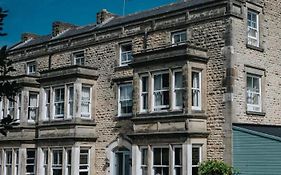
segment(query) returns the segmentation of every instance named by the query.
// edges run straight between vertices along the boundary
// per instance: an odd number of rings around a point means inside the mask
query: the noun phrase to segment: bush
[[[209,160],[200,164],[199,169],[199,175],[235,175],[239,174],[234,168],[221,161],[213,160]]]

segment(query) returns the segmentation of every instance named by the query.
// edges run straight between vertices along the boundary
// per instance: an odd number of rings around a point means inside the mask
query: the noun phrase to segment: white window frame
[[[246,99],[247,107],[247,111],[256,112],[261,112],[262,110],[262,93],[261,91],[262,85],[261,86],[262,81],[262,76],[249,73],[247,73],[246,80]],[[248,88],[248,77],[253,78],[251,79],[256,78],[257,78],[259,82],[259,91],[258,93],[253,91],[250,91]],[[258,105],[248,103],[249,94],[251,93],[252,94],[258,95],[259,99],[258,100]],[[259,109],[257,110],[254,109]]]
[[[2,96],[0,99],[0,119],[3,119],[4,115],[4,104],[3,106],[4,102],[3,104],[4,99]]]
[[[48,148],[42,148],[42,152],[43,156],[42,164],[43,172],[40,172],[44,174],[42,175],[48,175],[49,169],[48,171],[49,163],[49,158],[50,160],[49,152]]]
[[[168,70],[164,71],[154,72],[152,75],[152,106],[153,112],[155,112],[168,111],[169,109],[171,104],[170,103],[170,80],[171,82],[170,78],[170,74]],[[154,83],[154,79],[156,75],[162,75],[164,74],[168,74],[169,83],[169,87],[163,88],[162,86],[160,90],[154,90],[155,85]],[[155,103],[155,93],[161,93],[163,92],[168,92],[169,97],[169,101],[168,105],[164,105],[156,106]],[[163,77],[161,80],[161,87],[162,85]],[[163,98],[162,100],[164,100]]]
[[[187,41],[187,31],[186,30],[182,30],[180,31],[176,31],[171,33],[172,44],[177,44],[182,43]],[[179,36],[180,40],[179,42],[176,42],[175,39],[176,36]],[[184,40],[183,35],[185,35],[185,39]]]
[[[192,149],[194,148],[199,148],[199,163],[197,165],[193,165],[193,161],[191,159],[191,167],[192,167],[191,171],[193,171],[193,168],[195,168],[199,167],[199,165],[202,161],[202,145],[196,144],[192,144]],[[193,158],[193,155],[190,156],[192,157],[190,158]],[[192,153],[192,151],[191,149],[191,155]]]
[[[181,69],[177,69],[173,71],[173,75],[172,78],[173,76],[172,90],[173,94],[172,92],[173,96],[172,98],[173,100],[173,109],[175,110],[179,110],[183,109],[183,104],[180,106],[176,106],[176,91],[182,91],[182,99],[184,94],[184,88],[183,83],[184,79],[183,77],[183,73]],[[182,87],[180,88],[176,88],[176,78],[175,74],[180,72],[182,76]],[[184,103],[183,98],[182,100],[182,103]]]
[[[4,174],[7,174],[7,167],[10,167],[11,171],[11,173],[15,174],[15,175],[19,174],[20,165],[19,162],[19,149],[17,148],[7,148],[3,149],[3,153],[1,149],[1,151],[3,156],[3,170]],[[8,151],[11,152],[11,162],[7,163],[7,153]]]
[[[11,100],[7,99],[7,115],[11,115],[12,119],[14,117],[16,117],[15,111],[16,107],[15,104],[16,106],[15,102],[14,102]]]
[[[51,89],[50,87],[46,87],[45,89],[44,87],[44,117],[43,115],[44,120],[50,120],[51,116],[51,96],[52,92],[51,94]]]
[[[149,162],[148,158],[148,154],[149,150],[147,146],[142,146],[139,148],[141,156],[140,154],[141,161],[140,159],[140,165],[141,173],[139,174],[143,175],[148,173]],[[143,153],[142,155],[143,152],[141,151],[146,150],[147,151],[147,155],[145,156],[147,156],[145,161],[146,161],[147,164],[145,164],[147,165],[143,164],[142,159],[143,161]],[[143,169],[146,169],[146,173],[143,172]]]
[[[54,87],[53,90],[53,119],[56,120],[63,120],[65,115],[65,108],[64,110],[65,102],[65,95],[66,97],[65,91],[66,87],[64,86],[57,86],[59,87]],[[56,90],[58,89],[63,89],[64,94],[64,98],[59,100],[60,101],[56,101]],[[62,115],[60,112],[60,114],[56,114],[56,104],[62,104],[63,108],[62,113],[63,111]],[[61,92],[60,93],[61,95]]]
[[[74,112],[74,86],[72,85],[68,85],[67,88],[67,118],[73,118]],[[69,97],[71,97],[71,93],[70,91],[71,87],[73,91],[72,92],[72,99]],[[72,103],[72,112],[70,107],[71,106]]]
[[[153,169],[158,168],[168,168],[168,172],[170,172],[170,168],[171,168],[170,166],[172,162],[170,161],[171,159],[171,155],[172,157],[171,153],[170,146],[152,146],[152,160],[151,158],[152,162],[152,171],[153,173],[151,174],[155,174],[155,170]],[[158,148],[163,149],[168,149],[169,155],[169,164],[167,165],[162,165],[162,151],[161,154],[161,165],[154,165],[154,149],[160,149]]]
[[[29,92],[28,99],[28,122],[35,122],[37,116],[38,116],[37,112],[38,112],[39,96],[38,92]],[[36,95],[36,106],[30,106],[30,97],[31,93],[32,95]],[[35,118],[34,120],[29,118],[29,114],[30,110],[35,110]]]
[[[149,102],[149,89],[150,91],[149,84],[149,75],[147,74],[142,74],[144,75],[140,75],[140,98],[139,96],[140,100],[140,112],[143,113],[147,112],[149,107],[148,100]],[[147,90],[145,93],[143,90],[143,78],[147,78]],[[143,103],[144,101],[144,96],[147,96],[147,109],[144,109]]]
[[[250,45],[252,45],[258,47],[259,45],[259,34],[260,36],[259,31],[259,13],[251,9],[248,9],[247,16],[247,31],[248,39],[247,43]],[[257,37],[250,36],[250,30],[254,30],[256,33]],[[249,14],[252,15],[250,16],[256,15],[256,21],[252,21],[253,20],[248,18]],[[254,22],[256,23],[256,28],[252,26],[249,25],[249,21],[252,24]],[[256,40],[256,44],[251,43],[250,40]]]
[[[202,71],[196,70],[192,70],[191,75],[191,82],[192,80],[191,85],[192,86],[191,91],[192,95],[191,100],[192,106],[192,110],[201,110],[202,108]],[[193,77],[193,73],[198,73],[199,75],[199,87],[194,87],[193,80],[194,82]],[[193,103],[193,92],[195,91],[199,92],[198,97],[198,106],[194,106]]]
[[[22,95],[20,92],[17,97],[17,112],[16,119],[18,119],[17,123],[18,122],[20,121],[20,118],[22,114]]]
[[[87,172],[89,175],[90,171],[90,150],[91,149],[87,148],[80,147],[79,158],[79,173],[82,172]],[[83,153],[83,154],[87,154],[87,160],[88,158],[87,163],[88,164],[82,164],[80,163],[81,157],[81,152],[82,150],[87,151],[87,153]],[[87,166],[87,169],[80,169],[81,166]]]
[[[36,173],[36,157],[37,153],[36,155],[36,149],[32,149],[28,148],[27,150],[26,148],[26,167],[29,166],[33,166],[34,170],[33,168],[34,172],[32,173],[30,173],[26,172],[26,175],[35,175]],[[28,155],[28,151],[31,151],[29,150],[34,151],[34,157],[33,158],[29,158]],[[33,163],[28,163],[28,160],[32,160],[35,162]]]
[[[123,43],[119,45],[119,52],[120,52],[119,56],[119,60],[120,66],[127,66],[131,61],[132,63],[132,50],[130,51],[123,51],[123,47],[127,46],[131,46],[132,49],[132,43],[130,42],[127,43]],[[123,55],[125,55],[126,59],[125,61],[122,61]]]
[[[131,82],[127,83],[124,83],[119,85],[118,88],[118,116],[121,117],[119,116],[123,117],[130,116],[133,114],[131,113],[123,113],[125,114],[121,113],[121,86],[122,87],[131,86],[132,89],[133,87],[133,86]],[[133,104],[133,92],[132,94],[132,98],[130,99],[123,99],[122,101],[127,101],[131,100]],[[132,106],[133,108],[133,105]]]
[[[64,167],[65,173],[63,174],[67,175],[71,175],[71,173],[72,169],[73,169],[71,165],[72,159],[72,149],[70,148],[65,148],[64,151],[65,158],[64,159]]]
[[[173,156],[172,154],[173,160],[172,164],[173,166],[173,173],[176,174],[176,168],[179,168],[181,170],[181,174],[183,174],[183,149],[181,145],[174,145],[172,146],[173,150]],[[176,153],[175,155],[175,149],[181,149],[181,156],[180,154],[181,158],[181,165],[177,165],[175,164],[176,158],[175,160],[176,156],[175,157]]]
[[[91,104],[92,98],[92,86],[88,85],[82,84],[81,93],[81,105],[80,103],[81,111],[81,118],[85,119],[89,119],[91,118],[92,108],[91,110],[92,106],[92,102]],[[87,113],[82,112],[83,95],[83,94],[83,88],[89,88],[89,98],[88,100],[84,100],[85,103],[88,103],[89,112]]]
[[[85,54],[84,50],[80,50],[82,51],[77,51],[73,53],[73,61],[74,65],[85,65]],[[83,53],[83,56],[80,56],[80,53],[82,55]]]
[[[64,150],[63,152],[63,148],[55,148],[51,150],[51,174],[53,174],[53,170],[57,169],[61,169],[62,173],[63,171],[63,165],[65,160],[63,156]],[[61,157],[62,161],[61,159],[61,163],[60,165],[60,161],[58,158],[58,163],[56,164],[54,164],[54,151],[61,151]]]
[[[28,62],[27,65],[27,73],[28,75],[33,74],[37,73],[36,72],[36,62],[34,61],[30,62]]]

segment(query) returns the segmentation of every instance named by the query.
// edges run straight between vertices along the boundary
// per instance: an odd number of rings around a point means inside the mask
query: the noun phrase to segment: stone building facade
[[[233,124],[280,125],[280,67],[279,60],[280,16],[279,1],[265,0],[188,0],[125,16],[117,16],[105,10],[97,13],[97,23],[81,27],[62,22],[54,22],[51,35],[41,36],[28,33],[22,34],[22,41],[9,48],[9,56],[17,71],[13,74],[22,87],[14,102],[3,99],[0,104],[2,110],[1,117],[9,114],[20,120],[20,125],[9,132],[8,137],[0,137],[0,172],[6,175],[29,174],[52,175],[106,175],[186,175],[197,174],[198,164],[207,159],[219,159],[233,164]]]

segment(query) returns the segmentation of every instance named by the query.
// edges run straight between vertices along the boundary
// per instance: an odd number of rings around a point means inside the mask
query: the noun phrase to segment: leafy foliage
[[[239,173],[232,167],[221,161],[215,160],[210,160],[203,162],[199,167],[199,175],[238,175]]]
[[[0,50],[0,100],[3,100],[4,97],[12,101],[14,101],[14,97],[17,93],[19,89],[19,85],[16,81],[12,81],[12,76],[9,74],[14,71],[16,71],[15,70],[12,65],[12,61],[8,59],[8,55],[7,46],[3,46]],[[5,116],[0,122],[0,133],[5,136],[7,135],[7,132],[15,126],[20,125],[17,121],[17,119],[13,119],[9,114],[6,118]],[[5,36],[6,34],[7,33],[2,33],[3,27],[3,21],[4,19],[7,15],[7,11],[4,11],[1,7],[0,10],[0,36]]]

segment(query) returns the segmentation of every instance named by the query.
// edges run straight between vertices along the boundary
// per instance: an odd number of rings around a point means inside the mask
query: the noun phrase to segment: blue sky
[[[0,37],[0,46],[7,45],[11,45],[21,40],[20,39],[21,33],[28,32],[35,33],[41,35],[45,35],[51,32],[51,25],[53,21],[62,21],[72,23],[78,25],[84,25],[96,22],[96,13],[104,8],[111,12],[119,15],[123,15],[123,0],[0,0],[0,7],[4,8],[4,9],[9,11],[8,15],[5,19],[4,24],[4,32],[8,33],[8,35],[4,37]],[[162,5],[172,3],[180,0],[126,0],[125,14],[128,14],[148,9]]]

